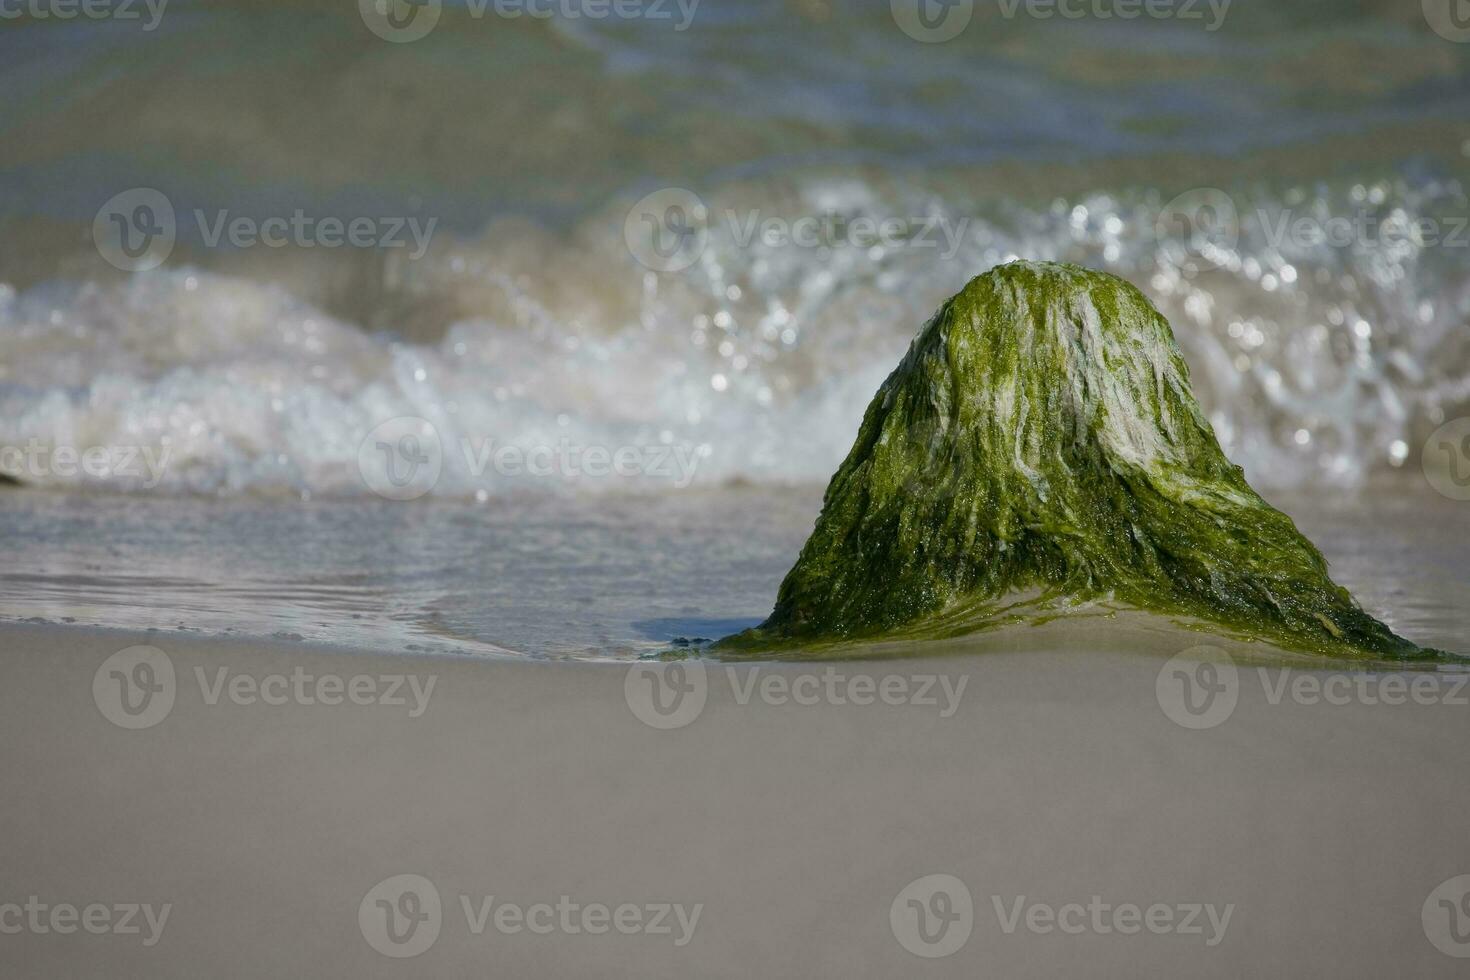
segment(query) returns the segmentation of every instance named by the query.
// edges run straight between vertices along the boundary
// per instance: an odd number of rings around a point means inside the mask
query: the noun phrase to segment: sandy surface
[[[1309,693],[1278,699],[1248,663],[1237,668],[1235,709],[1211,728],[1185,729],[1160,706],[1161,657],[1129,652],[1125,633],[1108,633],[1113,649],[1063,654],[1038,651],[837,664],[761,667],[744,705],[752,667],[686,669],[687,699],[664,730],[644,724],[646,678],[626,667],[397,657],[44,627],[6,627],[0,637],[0,977],[643,977],[1464,976],[1468,961],[1443,954],[1458,875],[1470,874],[1465,739],[1470,710],[1442,674],[1428,703],[1374,704],[1382,676],[1342,704],[1308,703],[1315,673],[1289,677]],[[259,680],[299,668],[313,677],[412,675],[435,684],[416,718],[409,684],[404,704],[250,703],[245,686],[207,703],[220,669]],[[140,729],[119,727],[117,702],[108,657],[139,642],[162,648],[175,675],[172,707]],[[409,932],[400,887],[385,878],[421,875],[440,897],[437,918],[419,881],[419,931]],[[952,920],[935,945],[919,937],[910,900]],[[160,930],[136,913],[137,934],[112,931],[132,903],[169,913]],[[394,944],[377,900],[388,894],[405,944]],[[94,903],[96,934],[62,928]],[[964,912],[955,879],[970,893],[973,923],[963,944]],[[368,934],[394,952],[425,946],[407,959],[378,953]],[[1154,904],[1159,934],[1135,923]],[[518,910],[550,934],[516,927]],[[937,873],[948,900],[921,881]]]

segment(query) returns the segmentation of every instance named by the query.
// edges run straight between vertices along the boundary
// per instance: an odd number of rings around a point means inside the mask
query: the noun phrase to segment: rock
[[[1434,655],[1395,635],[1328,578],[1326,561],[1286,515],[1266,504],[1223,453],[1191,390],[1188,371],[1168,323],[1136,287],[1116,277],[1065,264],[1013,262],[974,279],[930,320],[868,406],[855,445],[829,484],[815,529],[783,582],[772,614],[761,626],[717,643],[717,650],[739,651],[885,636],[932,637],[956,635],[998,624],[1002,607],[1021,602],[1050,610],[1102,598],[1163,614],[1197,619],[1284,647],[1341,656],[1409,658]]]

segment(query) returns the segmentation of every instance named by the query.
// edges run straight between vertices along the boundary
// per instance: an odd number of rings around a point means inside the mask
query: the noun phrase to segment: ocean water
[[[391,652],[547,659],[624,660],[678,649],[677,641],[713,640],[760,623],[771,610],[777,586],[802,546],[820,503],[820,486],[727,488],[678,494],[510,495],[479,506],[460,502],[355,500],[298,502],[246,497],[228,499],[19,491],[0,496],[0,538],[7,546],[0,573],[0,621],[81,625],[155,632],[159,638],[253,637]],[[1470,630],[1470,566],[1463,543],[1470,534],[1470,508],[1404,480],[1338,496],[1296,492],[1271,496],[1327,554],[1335,579],[1396,631],[1426,646],[1463,653]],[[846,651],[843,655],[901,657],[1027,648],[1110,649],[1118,645],[1096,628],[1108,609],[1091,609],[1073,626],[1064,621],[1042,636],[1029,624],[936,644],[906,643]],[[1128,651],[1167,657],[1204,641],[1199,633],[1159,616],[1124,615]]]
[[[1015,257],[1076,261],[1132,280],[1170,317],[1220,442],[1256,484],[1297,500],[1347,585],[1413,639],[1456,650],[1463,595],[1424,572],[1406,540],[1454,573],[1445,527],[1464,528],[1461,506],[1431,491],[1420,470],[1429,436],[1470,411],[1470,52],[1412,2],[1239,2],[1212,19],[1043,18],[1010,4],[973,2],[967,26],[944,44],[915,40],[895,4],[800,0],[640,5],[641,16],[602,19],[569,2],[549,18],[496,16],[493,6],[445,3],[427,36],[396,44],[378,35],[370,2],[172,2],[151,22],[25,17],[0,30],[0,476],[27,487],[0,498],[12,560],[0,576],[5,616],[545,655],[623,655],[762,619],[873,393],[936,305],[974,275]],[[337,243],[355,220],[367,245]]]

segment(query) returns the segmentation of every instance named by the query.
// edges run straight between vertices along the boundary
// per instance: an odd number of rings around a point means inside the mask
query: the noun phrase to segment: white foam
[[[455,320],[414,344],[341,321],[267,283],[187,269],[162,270],[111,283],[54,283],[0,295],[0,446],[12,451],[0,470],[41,485],[90,483],[135,490],[149,480],[16,470],[15,450],[148,446],[169,456],[161,488],[210,493],[365,494],[358,453],[373,428],[399,415],[428,419],[446,447],[436,495],[485,497],[518,485],[577,490],[683,485],[676,475],[527,477],[477,468],[461,447],[592,447],[677,452],[694,461],[692,483],[825,481],[848,450],[867,402],[935,306],[972,276],[1013,255],[1073,261],[1119,273],[1139,284],[1172,320],[1202,402],[1230,455],[1262,484],[1361,480],[1378,468],[1413,464],[1427,431],[1470,403],[1470,341],[1462,328],[1470,305],[1470,251],[1396,244],[1296,247],[1273,243],[1253,214],[1279,201],[1241,201],[1242,238],[1221,269],[1188,275],[1163,260],[1167,248],[1152,237],[1157,199],[1100,195],[1040,211],[981,212],[910,188],[879,190],[854,180],[808,182],[782,198],[782,214],[966,218],[969,230],[953,258],[927,247],[815,249],[737,241],[717,222],[701,260],[683,273],[658,275],[634,263],[616,230],[627,202],[615,202],[564,239],[545,234],[534,272],[507,270],[521,240],[493,227],[481,240],[440,242],[403,280],[422,308],[453,309]],[[1416,215],[1465,205],[1458,185],[1386,186],[1383,206]],[[712,211],[749,205],[749,189],[707,201]],[[1312,204],[1321,213],[1352,206],[1324,192]]]

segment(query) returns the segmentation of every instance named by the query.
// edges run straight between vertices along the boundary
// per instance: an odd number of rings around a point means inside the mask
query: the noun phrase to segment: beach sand
[[[752,666],[702,664],[707,702],[679,728],[659,729],[640,721],[640,666],[387,655],[160,634],[9,625],[0,634],[0,774],[10,803],[0,810],[0,903],[172,904],[161,933],[60,935],[31,928],[0,936],[0,975],[7,977],[397,977],[418,976],[777,977],[1006,976],[1464,976],[1464,964],[1433,946],[1420,913],[1438,885],[1470,870],[1470,783],[1463,778],[1467,708],[1451,674],[1432,675],[1433,703],[1381,704],[1356,694],[1339,706],[1288,693],[1271,703],[1278,668],[1260,678],[1248,648],[1209,640],[1238,658],[1236,707],[1214,726],[1191,731],[1170,719],[1158,681],[1165,659],[1132,651],[1154,644],[1125,622],[1103,631],[1083,623],[1037,630],[949,657]],[[435,684],[416,718],[413,704],[265,704],[206,697],[223,675],[412,675]],[[479,936],[469,927],[486,896],[527,909],[536,903],[701,907],[691,930],[669,915],[670,934],[498,931],[493,915]],[[950,956],[920,960],[903,947],[889,911],[909,883],[935,873],[955,876],[973,896],[973,931]],[[442,903],[437,938],[413,959],[380,955],[359,923],[359,906],[380,881],[408,873],[431,881]],[[171,709],[149,727],[127,731],[105,716],[93,679],[109,656],[138,643],[164,650],[177,680]],[[1166,904],[1181,927],[1189,906],[1233,907],[1222,931],[1201,912],[1188,932],[1119,934],[1110,910],[1078,934],[1004,927],[1023,895],[1023,906]],[[889,678],[892,705],[851,703]],[[1367,675],[1368,692],[1383,692],[1383,675]]]

